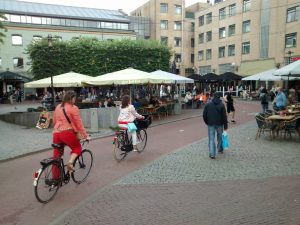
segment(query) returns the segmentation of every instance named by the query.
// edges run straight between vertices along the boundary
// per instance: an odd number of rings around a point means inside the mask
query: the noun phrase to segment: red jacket
[[[61,104],[58,105],[55,110],[53,116],[54,128],[53,132],[60,132],[66,130],[74,130],[75,133],[78,132],[82,135],[84,139],[88,137],[88,136],[84,127],[82,121],[80,117],[80,112],[77,106],[73,105],[69,103],[65,103],[64,106],[66,113],[69,118],[71,122],[71,125],[68,121],[62,109]]]

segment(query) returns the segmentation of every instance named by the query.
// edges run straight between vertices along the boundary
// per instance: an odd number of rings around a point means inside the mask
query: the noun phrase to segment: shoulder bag
[[[76,132],[76,136],[78,140],[83,140],[84,139],[80,132]],[[65,109],[66,108],[62,107],[63,112],[68,122],[72,125],[70,120],[66,113]]]

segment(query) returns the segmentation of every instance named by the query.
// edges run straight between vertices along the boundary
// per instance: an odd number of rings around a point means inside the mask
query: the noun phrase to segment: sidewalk
[[[85,200],[59,216],[52,224],[70,224],[75,225],[83,224],[116,225],[132,224],[155,225],[183,225],[198,225],[269,224],[300,225],[300,157],[299,140],[277,140],[271,141],[266,137],[262,137],[258,140],[254,140],[257,128],[256,122],[252,121],[229,130],[230,148],[214,160],[208,158],[207,148],[208,142],[207,138],[193,143],[150,163],[144,167],[135,171],[111,184],[97,191]]]
[[[33,153],[50,149],[50,146],[52,142],[52,129],[45,129],[41,130],[4,122],[0,120],[0,162],[9,159],[22,156]],[[202,110],[192,110],[188,109],[183,111],[181,115],[172,115],[167,117],[163,117],[161,120],[155,119],[153,122],[152,126],[176,121],[202,115]],[[26,112],[27,108],[31,107],[35,108],[41,105],[38,103],[30,103],[26,102],[21,104],[9,105],[0,105],[0,114],[12,112]],[[110,129],[100,129],[99,132],[90,132],[87,130],[93,140],[94,139],[109,136],[115,133]]]

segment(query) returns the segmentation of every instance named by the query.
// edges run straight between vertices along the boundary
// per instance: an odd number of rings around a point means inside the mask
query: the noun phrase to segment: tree
[[[4,43],[3,39],[5,36],[6,35],[2,32],[1,31],[1,30],[5,30],[3,31],[7,32],[7,30],[5,26],[3,25],[2,21],[7,19],[3,13],[0,13],[0,44],[1,43],[3,44]]]

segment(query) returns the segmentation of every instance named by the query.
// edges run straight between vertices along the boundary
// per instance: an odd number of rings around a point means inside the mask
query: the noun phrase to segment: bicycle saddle
[[[52,143],[51,147],[52,146],[54,148],[59,149],[63,149],[64,148],[64,144],[60,143],[62,144],[58,144]]]

